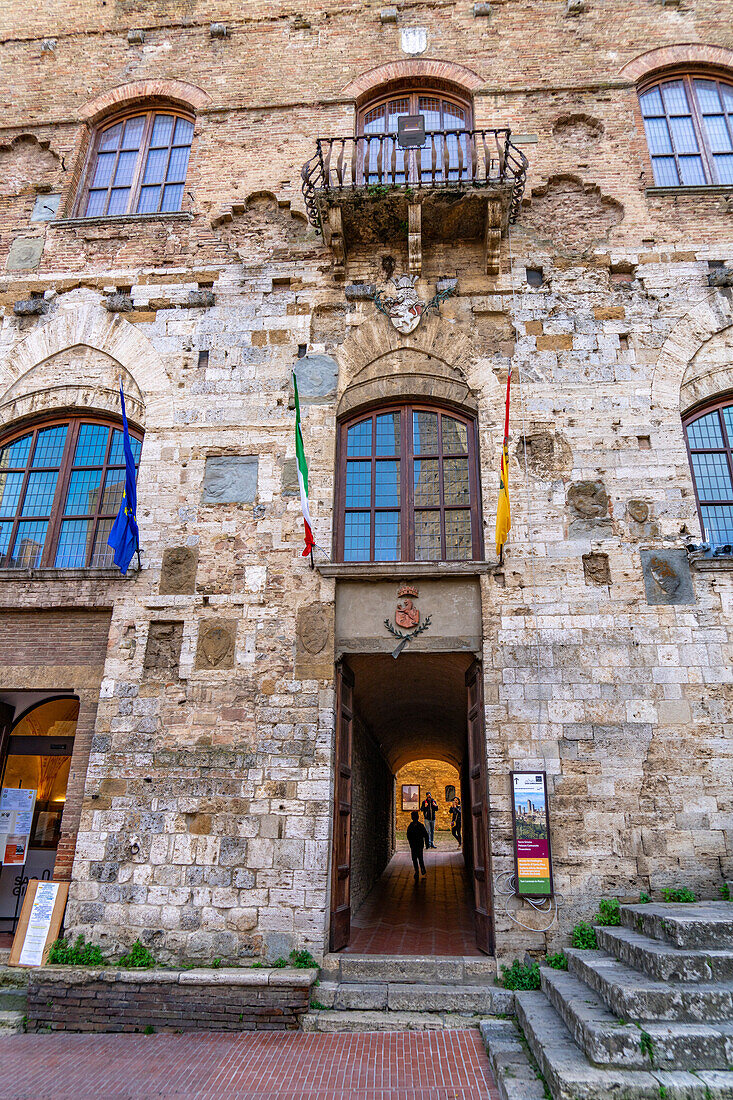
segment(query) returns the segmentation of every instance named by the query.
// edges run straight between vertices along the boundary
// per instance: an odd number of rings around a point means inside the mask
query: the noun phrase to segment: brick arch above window
[[[655,74],[674,68],[697,68],[703,66],[729,70],[733,80],[733,50],[720,46],[688,43],[661,47],[645,52],[626,64],[619,72],[618,76],[635,83],[643,81]]]
[[[433,81],[452,86],[458,91],[470,94],[485,84],[485,80],[474,71],[456,63],[441,60],[422,59],[418,60],[402,60],[375,67],[348,83],[342,90],[341,95],[346,98],[355,100],[358,106],[379,94],[387,86],[399,83],[409,83],[417,85],[422,82]]]
[[[133,108],[145,103],[166,103],[195,112],[205,108],[211,101],[210,96],[202,88],[186,82],[175,80],[144,80],[125,84],[102,93],[86,104],[80,112],[81,120],[93,126],[97,124],[111,114]]]

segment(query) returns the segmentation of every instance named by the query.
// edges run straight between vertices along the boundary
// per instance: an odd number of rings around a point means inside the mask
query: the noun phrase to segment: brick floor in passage
[[[462,1100],[499,1100],[478,1030],[334,1035],[330,1034],[273,1033],[174,1035],[22,1035],[0,1039],[0,1100],[154,1100],[158,1098],[212,1100]]]
[[[398,850],[356,914],[352,914],[350,944],[345,950],[351,953],[412,955],[479,955],[475,940],[472,896],[462,853],[448,833],[445,838],[436,839],[439,847],[424,854],[427,875],[418,883],[414,882],[412,861],[408,851]]]

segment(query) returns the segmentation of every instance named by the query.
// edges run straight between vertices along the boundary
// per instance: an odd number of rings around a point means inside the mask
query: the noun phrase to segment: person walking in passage
[[[427,791],[426,797],[422,802],[420,808],[423,815],[425,828],[428,836],[428,848],[435,848],[434,839],[435,819],[438,808],[438,804],[432,797],[430,791]]]
[[[425,877],[426,873],[423,857],[423,847],[430,847],[427,829],[419,821],[419,815],[417,810],[412,810],[411,815],[411,822],[407,828],[406,835],[410,848],[414,871],[414,881],[418,883],[420,870]]]
[[[456,797],[450,807],[451,821],[451,832],[460,847],[462,842],[461,837],[462,811],[460,798]]]

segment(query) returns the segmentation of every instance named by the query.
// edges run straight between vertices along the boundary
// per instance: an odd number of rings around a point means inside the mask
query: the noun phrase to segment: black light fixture
[[[410,116],[400,116],[398,119],[398,143],[401,148],[411,148],[420,147],[424,144],[426,135],[425,124],[425,119],[423,115],[419,114]]]

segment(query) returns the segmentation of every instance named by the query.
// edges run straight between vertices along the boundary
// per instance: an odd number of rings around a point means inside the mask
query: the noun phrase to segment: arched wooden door
[[[351,825],[352,793],[353,694],[354,680],[353,671],[341,660],[336,667],[336,690],[333,841],[332,858],[330,939],[330,951],[338,951],[347,946],[350,936]]]

